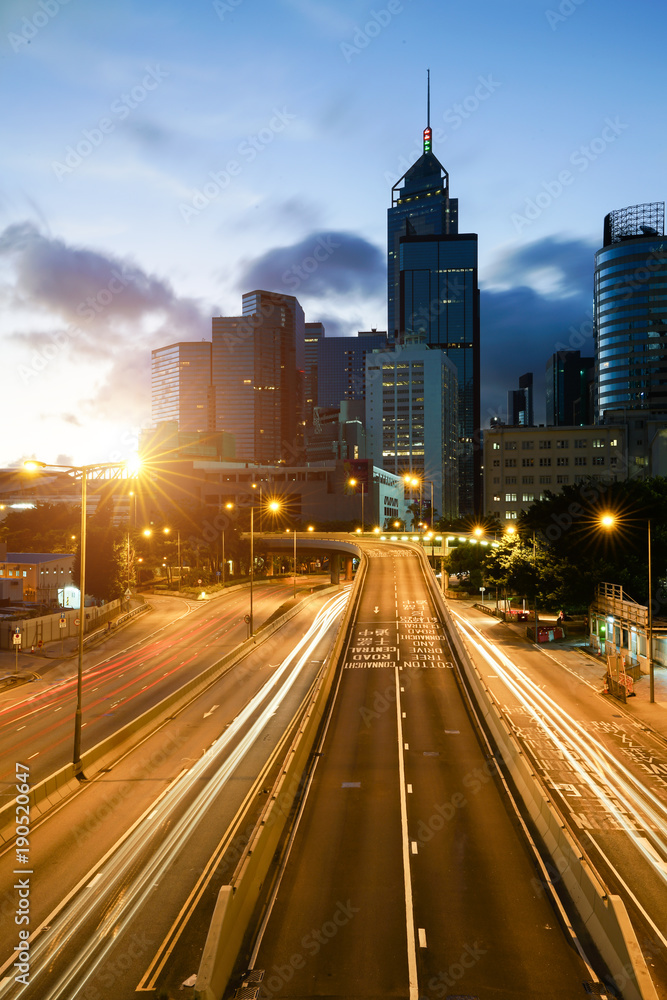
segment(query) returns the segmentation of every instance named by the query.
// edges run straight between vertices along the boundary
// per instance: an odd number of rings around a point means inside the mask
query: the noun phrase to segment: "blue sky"
[[[1,440],[0,466],[13,464],[32,454],[46,461],[111,462],[130,453],[140,427],[150,422],[150,349],[174,341],[210,337],[210,316],[239,313],[242,292],[267,282],[299,297],[309,321],[323,320],[330,335],[386,326],[385,275],[386,217],[391,185],[418,153],[425,116],[426,67],[432,71],[431,114],[435,153],[449,172],[451,196],[458,197],[460,231],[479,233],[482,304],[482,423],[505,407],[506,393],[526,370],[536,372],[538,413],[543,417],[543,374],[547,355],[567,345],[591,354],[592,268],[605,213],[632,203],[665,200],[666,133],[660,46],[667,20],[665,9],[651,0],[558,0],[379,1],[251,0],[3,0],[0,16],[3,168],[0,186],[0,323],[8,432]],[[331,251],[311,277],[298,269],[321,240]]]

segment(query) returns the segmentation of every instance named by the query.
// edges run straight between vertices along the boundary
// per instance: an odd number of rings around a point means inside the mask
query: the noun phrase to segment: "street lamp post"
[[[249,639],[254,633],[253,591],[254,587],[254,505],[251,505],[250,510],[250,594],[249,625]],[[271,501],[268,505],[268,509],[273,512],[277,512],[280,508],[280,503],[277,501]],[[262,510],[260,506],[260,520]]]
[[[655,703],[654,680],[654,663],[652,653],[652,561],[651,528],[651,518],[647,518],[648,576],[648,593],[647,616],[646,645],[646,654],[649,671],[649,703]],[[604,529],[614,529],[616,522],[616,516],[610,512],[601,516],[599,522]]]
[[[363,533],[364,527],[364,483],[354,478],[348,479],[348,485],[354,488],[358,485],[361,487],[361,529]]]
[[[296,585],[297,563],[297,532],[295,527],[293,534],[294,536],[294,550],[293,554],[294,564],[294,590],[293,592],[294,600],[296,600]]]
[[[73,752],[73,766],[75,776],[81,780],[85,779],[81,758],[82,702],[83,654],[85,627],[85,581],[86,559],[86,537],[87,477],[88,473],[127,470],[127,463],[105,463],[81,466],[69,466],[45,463],[32,460],[24,463],[25,467],[30,470],[47,469],[62,470],[81,475],[80,570],[80,593],[77,676],[77,702],[75,712],[75,718]]]

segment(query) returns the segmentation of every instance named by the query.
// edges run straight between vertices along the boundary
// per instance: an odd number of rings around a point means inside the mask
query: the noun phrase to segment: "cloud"
[[[262,289],[315,299],[325,299],[332,295],[360,294],[367,297],[383,293],[386,283],[386,268],[384,256],[378,248],[361,237],[345,232],[314,231],[298,243],[273,249],[247,263],[238,284],[242,291]]]
[[[534,372],[535,420],[543,423],[545,418],[544,375],[547,359],[558,350],[569,349],[580,350],[583,357],[594,355],[592,311],[594,258],[592,245],[582,240],[571,240],[551,236],[505,255],[496,267],[490,269],[491,288],[481,290],[481,382],[482,424],[487,425],[490,417],[496,415],[506,419],[507,390],[518,388],[518,376],[530,371]],[[494,288],[493,284],[506,285],[511,282],[513,287]],[[546,281],[549,291],[540,290]]]

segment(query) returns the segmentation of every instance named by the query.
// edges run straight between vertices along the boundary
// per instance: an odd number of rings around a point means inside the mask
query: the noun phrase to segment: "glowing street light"
[[[654,663],[652,653],[652,586],[651,537],[651,518],[647,518],[648,578],[648,596],[647,619],[646,651],[649,669],[649,702],[654,704]],[[606,512],[599,517],[599,525],[607,530],[615,529],[618,518],[612,512]]]
[[[79,466],[75,466],[45,463],[37,460],[29,460],[23,463],[28,472],[43,469],[68,472],[81,477],[81,505],[80,554],[80,593],[77,682],[77,701],[75,715],[73,755],[74,774],[80,780],[85,779],[81,759],[82,700],[83,653],[85,626],[85,580],[86,558],[86,534],[87,480],[89,474],[102,473],[112,470],[116,473],[125,472],[134,476],[139,471],[140,465],[139,460],[134,460],[130,463],[102,463]]]
[[[358,484],[361,488],[361,529],[363,532],[364,522],[364,483],[360,481],[355,478],[350,478],[348,481],[348,485],[355,489]]]
[[[249,621],[249,638],[254,634],[253,592],[254,584],[254,505],[251,505],[250,510],[250,598]],[[281,504],[278,500],[273,500],[266,504],[268,510],[274,513],[280,510]],[[262,509],[260,505],[260,519]],[[261,486],[260,488],[260,497],[261,495]],[[257,484],[250,484],[254,486]]]

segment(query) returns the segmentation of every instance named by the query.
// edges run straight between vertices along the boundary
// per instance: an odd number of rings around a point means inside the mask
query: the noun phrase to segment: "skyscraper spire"
[[[423,153],[430,153],[432,146],[432,131],[430,127],[430,69],[427,69],[427,126],[424,130],[423,135]]]

